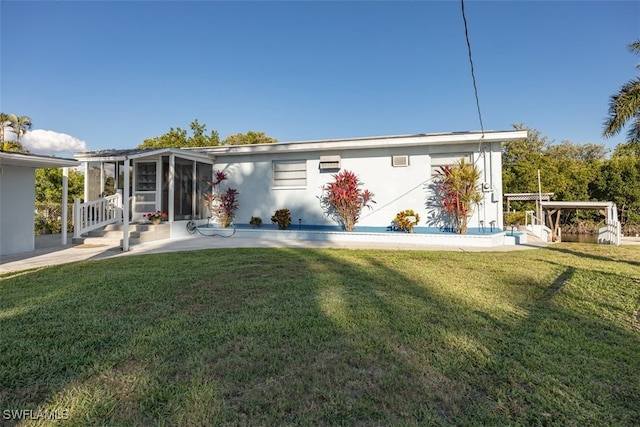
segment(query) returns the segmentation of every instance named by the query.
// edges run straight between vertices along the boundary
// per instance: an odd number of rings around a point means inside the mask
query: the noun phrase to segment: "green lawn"
[[[474,253],[454,252],[306,249],[232,249],[134,256],[65,265],[0,276],[0,424],[12,422],[9,410],[31,410],[29,418],[50,415],[68,417],[64,425],[531,425],[634,425],[640,422],[640,247],[558,244],[542,250]],[[21,425],[38,424],[37,420],[23,420]]]

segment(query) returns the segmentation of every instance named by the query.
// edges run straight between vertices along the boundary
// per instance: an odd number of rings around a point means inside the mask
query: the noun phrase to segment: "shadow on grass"
[[[162,420],[170,424],[429,424],[440,425],[572,423],[625,424],[639,415],[634,402],[640,387],[630,379],[638,371],[638,337],[593,313],[561,303],[572,283],[590,279],[582,269],[556,260],[556,265],[535,260],[535,267],[548,267],[542,277],[516,268],[527,260],[521,255],[372,251],[277,249],[204,250],[186,255],[165,254],[92,262],[21,276],[1,284],[0,351],[0,408],[69,408],[73,419],[122,425],[150,424]],[[30,310],[10,312],[6,307],[19,307],[21,297],[33,298],[44,291],[48,297],[28,302]],[[598,280],[614,280],[604,272],[598,272]]]
[[[616,253],[619,253],[621,249],[607,245],[585,244],[558,244],[556,245],[547,246],[550,251],[559,252],[564,254],[573,255],[584,258],[600,261],[608,261],[627,264],[631,266],[640,267],[640,251],[632,247],[625,247],[622,249],[629,253],[633,253],[637,254],[639,259],[624,259],[607,254],[607,249],[616,248]]]

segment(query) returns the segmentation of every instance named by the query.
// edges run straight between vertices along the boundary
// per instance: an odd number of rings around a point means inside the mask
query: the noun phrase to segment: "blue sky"
[[[236,132],[263,131],[281,141],[476,130],[480,129],[473,89],[459,1],[353,2],[91,1],[1,1],[0,110],[32,117],[35,130],[29,148],[48,154],[83,149],[131,148],[174,127],[188,128],[195,117],[225,137]],[[640,58],[627,51],[626,46],[640,37],[640,1],[478,1],[466,0],[465,5],[482,115],[485,130],[508,130],[517,122],[539,130],[552,140],[603,143],[610,147],[624,140],[624,133],[607,141],[600,136],[610,97],[623,83],[636,76]]]

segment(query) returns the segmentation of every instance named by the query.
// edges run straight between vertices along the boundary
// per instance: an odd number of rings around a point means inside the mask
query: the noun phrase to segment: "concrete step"
[[[83,244],[118,246],[122,247],[123,233],[123,225],[112,224],[107,226],[101,230],[94,230],[88,233],[86,237],[76,238],[72,238],[72,244],[76,245]],[[129,244],[133,245],[146,242],[167,239],[170,237],[170,227],[168,223],[163,223],[156,225],[146,223],[144,224],[130,224],[129,229]]]
[[[83,245],[102,246],[117,247],[121,247],[121,238],[115,239],[111,238],[95,237],[83,237],[79,238],[72,238],[72,245]]]

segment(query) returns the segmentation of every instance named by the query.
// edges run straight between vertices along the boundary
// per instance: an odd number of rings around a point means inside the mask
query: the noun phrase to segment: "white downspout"
[[[130,160],[127,158],[124,163],[124,175],[123,198],[123,241],[122,250],[125,252],[129,251],[129,224],[130,206],[129,202],[130,196]]]
[[[62,177],[62,227],[61,234],[62,242],[61,240],[62,245],[66,245],[68,240],[67,238],[68,220],[68,173],[69,171],[68,167],[64,167]]]

